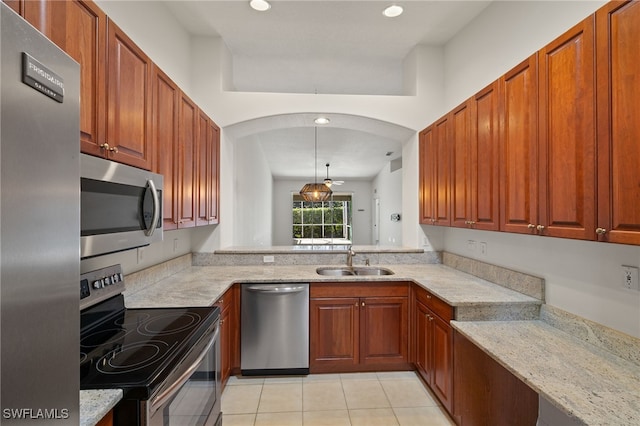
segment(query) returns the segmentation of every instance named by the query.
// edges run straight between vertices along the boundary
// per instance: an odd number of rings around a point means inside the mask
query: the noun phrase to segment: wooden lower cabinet
[[[310,373],[388,370],[407,370],[411,369],[408,359],[408,304],[409,284],[399,282],[371,285],[364,283],[320,283],[311,285],[310,312]]]
[[[113,426],[113,410],[111,410],[95,425],[98,426]]]
[[[451,413],[453,402],[453,331],[449,323],[452,318],[453,309],[448,305],[421,288],[415,286],[415,307],[413,324],[415,324],[415,364],[418,372],[425,382],[437,396],[445,408]]]
[[[538,394],[525,384],[465,337],[457,332],[453,332],[454,348],[454,360],[455,400],[453,418],[459,426],[479,425],[505,426],[518,425],[524,426],[536,424],[538,415]]]
[[[221,372],[221,377],[223,389],[230,375],[239,372],[240,365],[239,354],[240,343],[239,310],[239,288],[237,284],[228,289],[214,304],[221,309],[220,320],[220,352],[221,360],[220,364]]]

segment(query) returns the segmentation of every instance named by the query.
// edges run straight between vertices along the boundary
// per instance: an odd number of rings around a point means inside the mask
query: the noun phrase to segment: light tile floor
[[[266,426],[270,425],[339,426],[381,425],[418,426],[450,426],[454,424],[436,399],[413,372],[385,372],[381,373],[325,374],[303,376],[257,378],[249,377],[230,377],[222,397],[223,425],[228,426]]]

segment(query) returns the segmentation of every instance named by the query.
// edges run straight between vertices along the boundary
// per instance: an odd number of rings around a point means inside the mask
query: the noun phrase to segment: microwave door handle
[[[153,205],[153,215],[150,227],[144,231],[146,236],[152,236],[158,223],[159,217],[159,212],[160,210],[158,194],[154,184],[153,180],[149,179],[148,181],[148,185],[152,195]]]

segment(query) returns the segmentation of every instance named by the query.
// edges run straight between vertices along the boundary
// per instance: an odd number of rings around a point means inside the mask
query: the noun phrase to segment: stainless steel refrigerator
[[[36,424],[77,425],[79,421],[79,228],[79,65],[0,1],[1,72],[0,77],[0,385],[0,424]]]

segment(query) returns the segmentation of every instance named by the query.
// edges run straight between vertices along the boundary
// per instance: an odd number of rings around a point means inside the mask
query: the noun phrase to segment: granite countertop
[[[538,320],[539,321],[451,322],[452,326],[534,390],[563,412],[580,423],[591,425],[623,425],[640,424],[640,366],[608,352]]]
[[[510,307],[519,305],[536,307],[542,304],[539,300],[440,264],[412,265],[374,265],[394,270],[394,275],[380,276],[323,276],[316,273],[317,265],[215,266],[193,266],[155,283],[136,288],[128,288],[125,292],[125,303],[128,308],[176,306],[210,306],[233,284],[239,282],[275,282],[371,282],[407,280],[415,282],[457,309],[474,308],[481,306],[499,306]]]
[[[84,390],[80,391],[80,426],[94,426],[120,401],[123,395],[123,391],[120,389],[109,389],[107,390]]]

